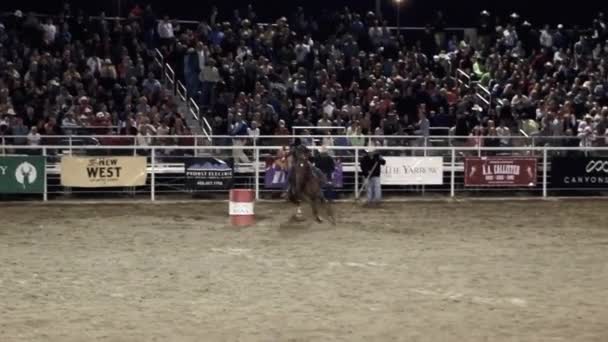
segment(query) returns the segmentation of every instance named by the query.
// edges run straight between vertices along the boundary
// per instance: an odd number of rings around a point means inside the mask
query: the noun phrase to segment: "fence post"
[[[255,199],[258,200],[260,199],[259,193],[260,183],[260,174],[259,170],[260,160],[260,156],[258,147],[254,145],[254,163],[253,163],[255,170],[254,169],[255,181]]]
[[[428,138],[426,135],[424,138],[424,157],[427,157],[427,152],[428,142]]]
[[[47,172],[46,163],[47,155],[47,151],[46,147],[43,147],[42,152],[42,154],[45,160],[44,164],[43,177],[43,201],[46,202],[48,201],[48,189]]]
[[[547,171],[548,163],[547,153],[547,149],[545,146],[543,149],[543,198],[546,198],[547,196]]]
[[[73,155],[73,148],[72,144],[73,145],[72,135],[70,132],[69,139],[69,145],[70,149],[69,147],[70,156]]]
[[[357,199],[358,201],[359,195],[359,171],[358,173],[359,165],[359,149],[357,145],[355,148],[355,172],[354,170],[355,176],[355,199]]]
[[[455,149],[456,148],[452,147],[451,152],[451,166],[450,185],[450,195],[452,198],[455,197],[455,164],[456,154]]]
[[[151,201],[155,201],[156,200],[155,187],[155,179],[156,167],[156,163],[155,159],[156,159],[155,155],[156,151],[155,147],[152,147],[151,152]]]

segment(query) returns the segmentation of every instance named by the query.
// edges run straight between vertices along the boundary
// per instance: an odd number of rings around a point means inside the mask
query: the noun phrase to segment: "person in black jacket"
[[[325,176],[326,180],[324,194],[327,199],[334,199],[333,189],[332,176],[335,170],[335,163],[332,157],[328,154],[326,146],[322,146],[319,151],[319,153],[314,159],[314,164],[317,169]]]
[[[381,185],[381,181],[380,177],[381,173],[381,166],[385,165],[386,161],[381,156],[374,148],[370,148],[360,162],[360,166],[362,171],[363,176],[367,178],[367,205],[375,205],[379,204],[382,198]]]

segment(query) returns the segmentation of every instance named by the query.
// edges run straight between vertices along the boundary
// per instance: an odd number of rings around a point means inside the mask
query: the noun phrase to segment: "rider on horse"
[[[323,186],[327,181],[326,177],[321,170],[316,167],[312,164],[312,153],[306,146],[302,145],[300,138],[295,138],[294,143],[290,146],[289,159],[288,186],[287,193],[289,199],[293,201],[297,201],[297,194],[302,190],[296,188],[296,176],[294,170],[296,159],[298,155],[305,156],[305,162],[309,163],[310,167],[311,167],[313,176],[319,179]]]

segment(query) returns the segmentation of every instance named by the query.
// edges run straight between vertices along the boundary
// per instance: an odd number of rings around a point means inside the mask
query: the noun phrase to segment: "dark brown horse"
[[[289,197],[292,202],[298,206],[298,215],[301,214],[301,202],[306,201],[310,203],[314,217],[318,222],[322,222],[319,212],[319,208],[322,207],[326,208],[328,218],[331,223],[335,224],[335,218],[332,207],[323,194],[323,185],[327,182],[324,175],[320,172],[315,172],[315,169],[309,160],[307,151],[304,149],[296,148],[292,155],[292,163],[290,179],[291,180]]]

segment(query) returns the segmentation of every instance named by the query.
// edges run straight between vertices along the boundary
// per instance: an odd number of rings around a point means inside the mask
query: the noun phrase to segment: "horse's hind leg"
[[[322,223],[323,221],[319,215],[319,204],[320,202],[318,198],[314,198],[316,199],[311,199],[311,205],[313,213],[313,215],[318,223]]]

